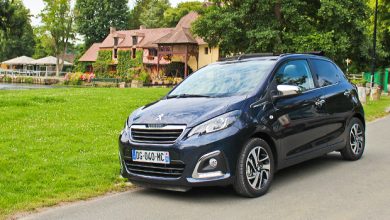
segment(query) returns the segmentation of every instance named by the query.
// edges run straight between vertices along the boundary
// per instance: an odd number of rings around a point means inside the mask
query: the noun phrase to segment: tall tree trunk
[[[281,0],[276,0],[275,3],[274,7],[274,11],[275,17],[278,22],[278,26],[279,32],[276,37],[276,40],[274,46],[274,52],[278,52],[282,53],[281,48],[277,48],[282,44],[282,39],[283,23],[283,17],[281,9],[282,5]]]
[[[60,69],[60,64],[59,66],[60,60],[59,62],[59,57],[57,54],[56,59],[56,76],[59,77]]]

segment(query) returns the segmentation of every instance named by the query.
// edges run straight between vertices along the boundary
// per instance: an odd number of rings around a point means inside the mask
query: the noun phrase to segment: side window
[[[311,62],[314,70],[317,76],[318,82],[320,87],[322,87],[335,84],[339,82],[340,81],[340,77],[339,72],[335,65],[332,63],[328,61],[322,60],[312,59]]]
[[[282,65],[278,70],[275,76],[276,82],[279,85],[291,85],[298,86],[304,90],[307,90],[312,89],[315,87],[313,78],[311,74],[309,66],[306,60],[292,60],[294,61],[289,61]]]

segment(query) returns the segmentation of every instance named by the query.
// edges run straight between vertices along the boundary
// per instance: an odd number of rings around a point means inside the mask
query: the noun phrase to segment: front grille
[[[135,162],[131,160],[125,159],[125,162],[127,170],[132,173],[141,175],[157,177],[174,178],[179,178],[182,174],[184,170],[185,165],[183,162],[179,161],[171,161],[171,164],[161,164],[151,163]]]
[[[132,126],[131,127],[131,139],[136,142],[149,143],[158,143],[167,144],[174,143],[179,137],[183,132],[186,126],[168,125],[160,127],[156,126],[138,125],[134,125]]]

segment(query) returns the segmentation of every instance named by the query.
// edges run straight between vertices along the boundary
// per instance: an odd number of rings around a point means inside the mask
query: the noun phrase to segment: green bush
[[[145,70],[143,68],[143,71],[142,69],[138,75],[138,77],[136,77],[136,80],[138,80],[144,83],[149,83],[150,81],[150,77],[149,73]]]
[[[6,76],[3,78],[3,82],[12,83],[12,77]]]
[[[136,51],[136,55],[134,60],[132,57],[130,49],[125,51],[118,51],[118,56],[117,73],[119,77],[126,80],[127,81],[131,81],[135,75],[137,75],[142,66],[143,62],[142,63],[143,53],[142,51]]]
[[[25,78],[24,79],[24,83],[32,84],[33,82],[33,78],[31,77],[27,77]]]
[[[96,61],[93,65],[94,72],[98,78],[107,78],[109,74],[109,67],[111,63],[112,65],[112,51],[110,50],[101,50],[98,52],[98,56]]]

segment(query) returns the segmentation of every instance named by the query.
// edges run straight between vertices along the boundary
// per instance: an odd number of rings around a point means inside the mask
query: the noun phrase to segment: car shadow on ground
[[[270,189],[269,193],[281,187],[287,186],[290,182],[308,178],[312,175],[322,172],[328,169],[336,169],[337,166],[341,166],[347,162],[342,159],[339,153],[334,152],[315,159],[310,160],[281,170],[275,174],[273,184]],[[180,192],[160,190],[154,189],[142,188],[134,192],[139,195],[146,196],[164,198],[168,200],[176,200],[196,202],[206,201],[205,200],[209,201],[214,199],[219,201],[226,199],[233,198],[236,200],[240,198],[245,199],[245,198],[239,197],[231,186],[227,186],[225,187],[200,187],[194,188],[187,192]]]

